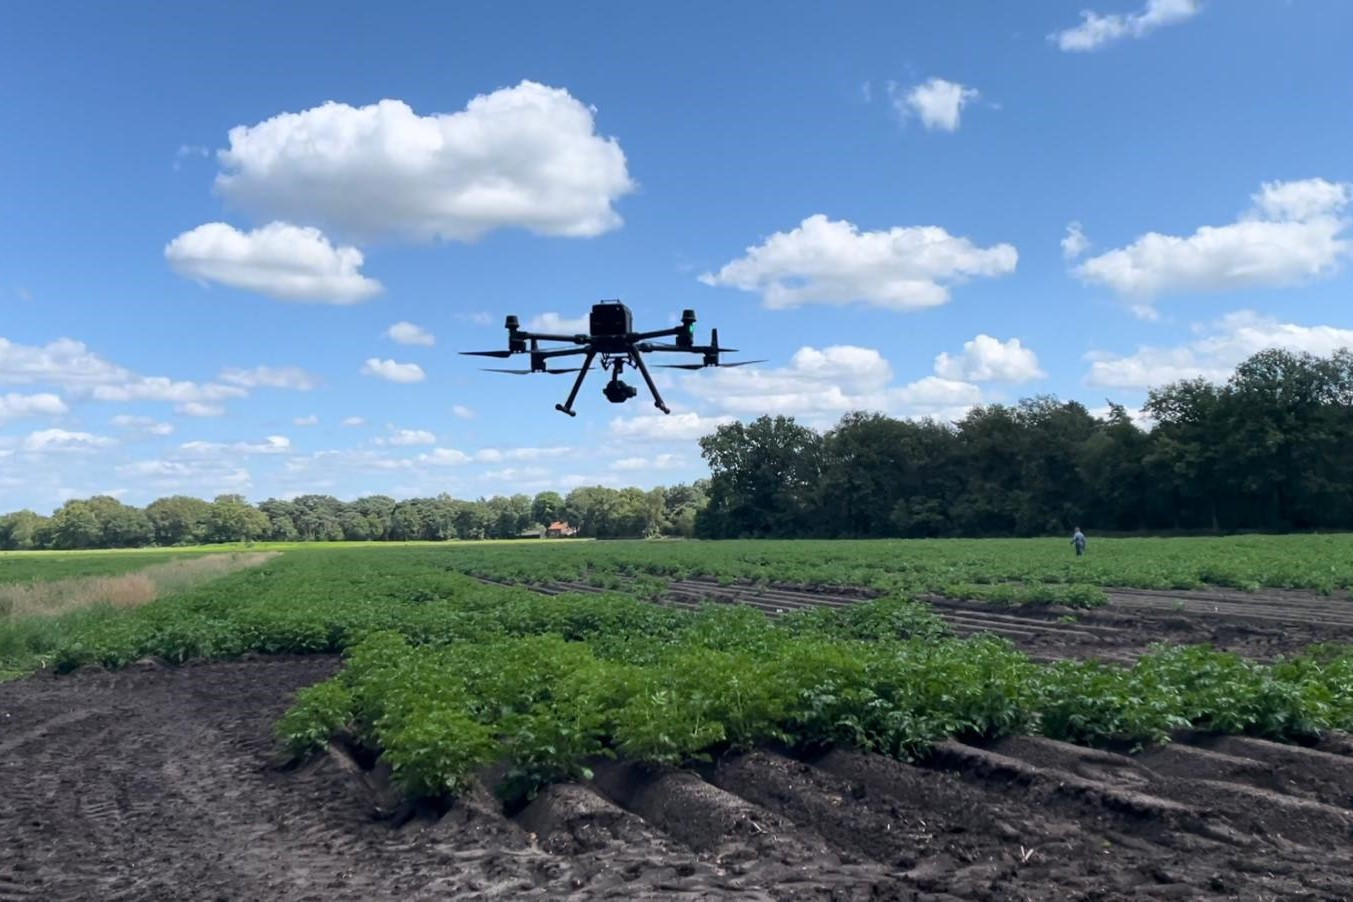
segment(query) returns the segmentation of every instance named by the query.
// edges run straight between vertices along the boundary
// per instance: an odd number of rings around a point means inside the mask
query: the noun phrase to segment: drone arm
[[[568,356],[588,353],[588,349],[584,348],[567,348],[533,352],[534,356],[542,359],[546,359],[564,356]]]
[[[633,353],[632,359],[637,369],[639,370],[653,395],[655,402],[655,406],[665,414],[670,414],[670,410],[664,403],[644,361],[641,354]]]
[[[567,335],[538,333],[517,331],[515,337],[521,339],[535,339],[539,341],[548,341],[567,342],[575,344],[584,344],[588,341],[588,336],[580,334]]]
[[[687,330],[683,325],[666,329],[647,332],[637,333],[633,336],[634,340],[639,341],[662,337],[674,337]]]
[[[597,353],[594,349],[588,348],[585,353],[587,355],[579,372],[574,385],[566,401],[563,405],[556,404],[556,409],[571,416],[577,416],[571,408],[581,387],[585,377]]]

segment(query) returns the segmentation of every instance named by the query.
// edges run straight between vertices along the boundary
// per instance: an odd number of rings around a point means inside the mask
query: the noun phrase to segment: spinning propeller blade
[[[496,372],[512,374],[527,375],[537,372],[541,372],[553,374],[557,374],[573,372],[577,372],[581,368],[547,368],[542,370],[481,368],[484,371]]]
[[[458,352],[463,355],[479,356],[483,356],[501,358],[509,358],[514,352],[506,350],[497,350],[493,351],[482,351]]]
[[[727,363],[701,364],[653,364],[657,367],[668,368],[676,368],[690,370],[697,370],[709,367],[724,367],[739,366],[765,362],[767,360],[750,360]]]

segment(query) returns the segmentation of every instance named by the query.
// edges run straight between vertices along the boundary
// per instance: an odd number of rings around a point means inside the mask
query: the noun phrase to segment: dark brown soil
[[[0,687],[0,899],[369,899],[436,898],[641,899],[1344,899],[1353,895],[1353,756],[1241,738],[1203,736],[1133,757],[1034,738],[1005,739],[985,748],[950,742],[916,765],[840,749],[801,759],[771,748],[725,757],[697,771],[598,764],[593,782],[552,787],[510,818],[486,792],[458,801],[443,815],[394,816],[377,769],[365,770],[339,748],[300,768],[281,767],[271,727],[298,688],[334,673],[333,657],[269,659],[34,678]]]
[[[366,769],[339,747],[300,768],[282,766],[271,729],[298,689],[335,673],[337,658],[316,656],[162,667],[149,662],[112,675],[99,670],[0,684],[0,902],[35,899],[783,899],[1086,900],[1117,899],[1344,899],[1353,897],[1353,741],[1336,735],[1312,750],[1238,737],[1202,736],[1130,757],[1036,738],[1009,738],[982,748],[951,741],[917,764],[837,750],[802,759],[769,748],[726,757],[695,772],[603,762],[590,783],[553,786],[512,817],[484,790],[457,802],[444,815],[409,810],[391,793],[379,767]],[[940,613],[962,633],[997,632],[1041,658],[1084,654],[1128,660],[1156,641],[1207,642],[1260,658],[1290,653],[1313,641],[1353,638],[1347,600],[1294,594],[1114,592],[1109,608],[1076,612],[933,600]],[[687,606],[709,599],[751,604],[771,613],[811,604],[851,604],[859,594],[775,587],[761,590],[689,580],[672,586],[667,603]]]

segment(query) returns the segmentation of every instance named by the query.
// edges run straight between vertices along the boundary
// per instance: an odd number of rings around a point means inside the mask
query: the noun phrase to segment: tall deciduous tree
[[[709,504],[696,524],[699,534],[728,536],[809,535],[820,531],[817,503],[822,466],[822,438],[818,433],[784,416],[761,416],[749,424],[735,423],[718,427],[714,433],[698,440],[711,471]]]

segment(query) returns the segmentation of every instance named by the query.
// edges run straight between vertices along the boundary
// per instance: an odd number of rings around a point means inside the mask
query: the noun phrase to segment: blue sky
[[[704,475],[696,437],[731,419],[783,413],[825,428],[850,408],[957,418],[971,405],[1052,393],[1100,409],[1108,398],[1137,407],[1149,386],[1190,375],[1221,378],[1248,353],[1273,344],[1324,353],[1353,341],[1347,262],[1353,209],[1353,6],[1336,0],[1052,0],[1037,4],[478,4],[193,4],[169,17],[161,4],[31,4],[9,10],[0,43],[0,99],[8,134],[0,149],[0,509],[52,510],[65,499],[107,492],[139,505],[165,494],[239,492],[254,501],[303,493],[480,496],[591,484],[656,486]],[[665,328],[687,307],[760,366],[662,377],[673,415],[662,417],[645,397],[610,405],[592,373],[570,419],[554,411],[570,377],[492,375],[455,351],[503,346],[503,316],[577,320],[596,299],[623,297],[643,328]]]

